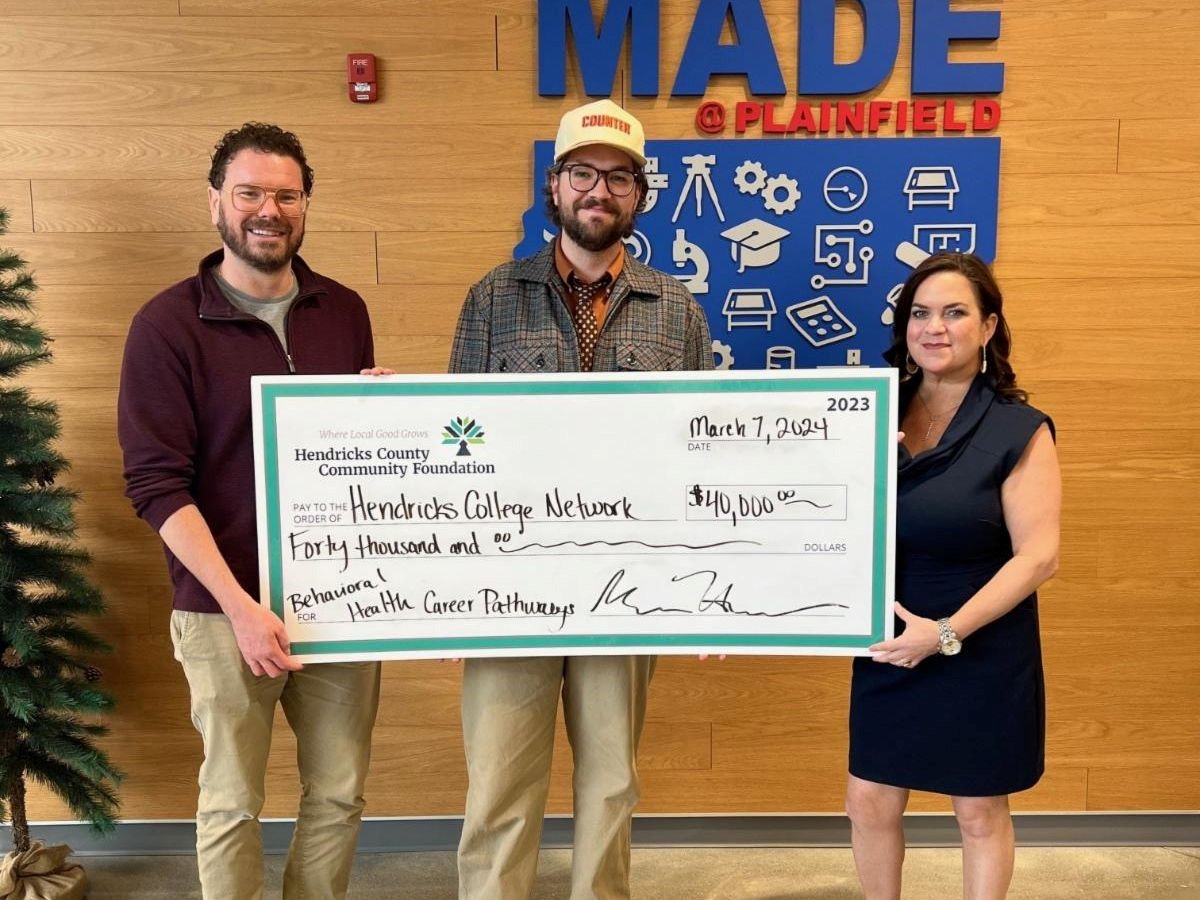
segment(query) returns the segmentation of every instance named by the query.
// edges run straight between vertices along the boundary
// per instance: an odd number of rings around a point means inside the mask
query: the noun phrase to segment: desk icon
[[[943,206],[953,211],[955,196],[960,190],[954,167],[948,166],[910,167],[903,191],[908,196],[908,210],[912,211],[916,206]]]
[[[727,331],[737,327],[761,327],[771,331],[773,317],[776,313],[776,304],[770,289],[733,289],[728,292],[722,311],[727,321]]]

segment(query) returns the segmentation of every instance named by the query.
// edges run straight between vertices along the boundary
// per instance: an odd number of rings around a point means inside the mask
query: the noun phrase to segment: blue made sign
[[[937,251],[973,252],[990,262],[995,257],[1000,146],[999,138],[795,139],[647,141],[648,203],[626,245],[631,255],[681,281],[704,307],[711,328],[716,365],[726,369],[759,369],[882,364],[881,354],[889,344],[892,313],[901,284],[920,260]],[[545,215],[541,191],[554,154],[552,141],[534,142],[533,202],[524,217],[524,234],[513,254],[530,256],[555,237],[555,230]]]

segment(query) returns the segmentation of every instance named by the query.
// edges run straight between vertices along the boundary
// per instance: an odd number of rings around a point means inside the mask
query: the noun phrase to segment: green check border
[[[575,636],[559,635],[345,640],[293,642],[291,649],[294,655],[402,653],[408,651],[592,649],[597,648],[666,648],[682,646],[769,647],[825,647],[833,649],[862,649],[884,639],[887,584],[888,487],[894,477],[888,465],[893,435],[891,379],[883,375],[876,377],[791,379],[739,378],[672,380],[619,379],[615,380],[443,381],[414,382],[254,383],[260,394],[267,529],[267,561],[270,608],[282,620],[284,616],[282,577],[283,565],[277,410],[279,400],[299,398],[347,398],[369,396],[530,396],[659,393],[685,394],[735,392],[810,393],[837,391],[866,392],[872,396],[876,427],[873,534],[872,539],[871,628],[869,634],[743,635],[684,635],[638,634]]]

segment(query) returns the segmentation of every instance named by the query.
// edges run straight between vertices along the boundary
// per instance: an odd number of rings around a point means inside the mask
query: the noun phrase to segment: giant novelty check
[[[295,655],[311,660],[632,653],[864,654],[866,646],[891,636],[896,384],[892,370],[837,370],[756,372],[354,377],[260,377],[253,384],[261,597],[285,622]]]

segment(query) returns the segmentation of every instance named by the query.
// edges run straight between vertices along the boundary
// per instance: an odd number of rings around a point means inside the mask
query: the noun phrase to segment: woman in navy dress
[[[938,254],[923,262],[907,280],[897,301],[889,361],[901,369],[901,447],[899,451],[896,553],[896,638],[871,646],[872,657],[855,659],[851,699],[848,801],[855,861],[867,900],[899,900],[904,849],[903,819],[910,788],[950,795],[962,836],[965,897],[969,900],[1002,900],[1013,874],[1014,839],[1007,795],[1033,786],[1042,775],[1044,755],[1044,692],[1035,590],[1056,570],[1059,541],[1060,478],[1050,418],[1027,404],[1009,363],[1010,340],[999,289],[984,261],[970,254]]]

